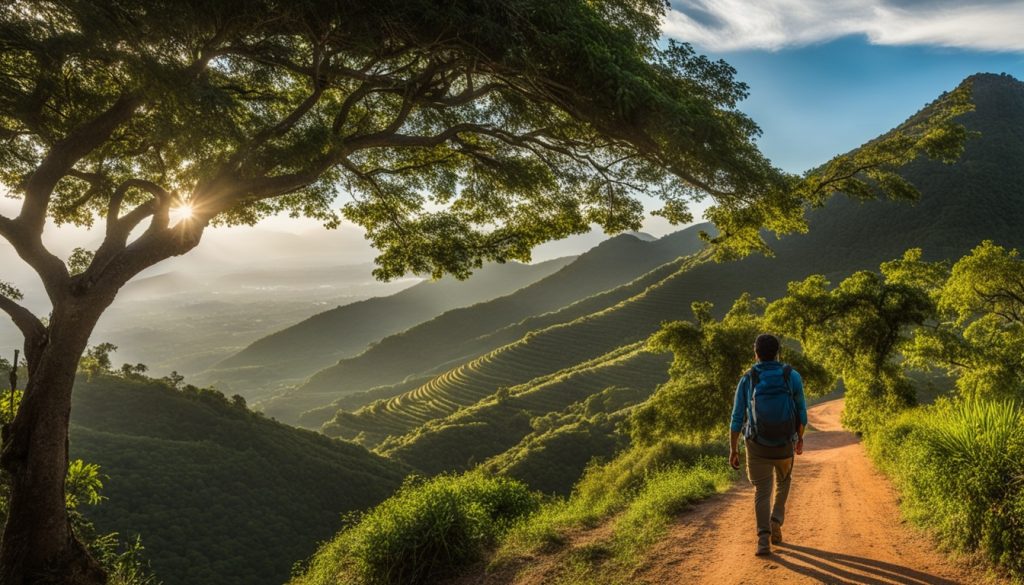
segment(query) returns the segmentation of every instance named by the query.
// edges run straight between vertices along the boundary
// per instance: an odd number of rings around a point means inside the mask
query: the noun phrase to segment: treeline
[[[581,552],[569,552],[564,565],[568,576],[591,583],[616,582],[642,561],[644,550],[661,536],[671,516],[694,500],[726,487],[734,477],[724,466],[727,419],[737,381],[752,360],[751,340],[761,331],[777,332],[784,340],[783,359],[802,372],[810,398],[830,393],[842,380],[846,397],[843,424],[865,435],[872,454],[900,487],[908,517],[932,530],[951,547],[968,552],[980,551],[992,562],[1019,577],[1024,575],[1018,551],[1024,546],[1024,424],[1018,403],[1024,396],[1024,367],[1019,360],[1024,343],[1024,265],[1016,252],[985,242],[956,263],[923,261],[919,248],[881,266],[879,272],[859,271],[835,285],[819,274],[790,284],[786,296],[770,303],[744,294],[720,320],[709,303],[694,303],[692,320],[668,323],[647,341],[650,352],[672,351],[670,378],[645,403],[620,411],[615,430],[621,450],[608,462],[589,466],[568,497],[523,496],[501,516],[479,514],[480,502],[453,496],[458,513],[439,514],[431,509],[436,490],[480,492],[476,486],[498,481],[504,490],[526,494],[524,485],[496,479],[515,465],[485,466],[466,473],[409,485],[380,508],[356,520],[316,554],[293,584],[428,583],[485,557],[489,569],[523,567],[533,554],[558,552],[573,532],[613,517],[611,527]],[[954,378],[956,390],[927,406],[917,406],[920,369]],[[551,418],[607,425],[607,416],[585,417],[583,404]],[[388,562],[376,562],[367,555],[380,553],[380,542],[388,542]],[[441,541],[467,543],[454,551],[437,547]],[[552,430],[538,419],[534,439]],[[436,551],[425,556],[400,547]],[[617,401],[613,390],[605,398]]]

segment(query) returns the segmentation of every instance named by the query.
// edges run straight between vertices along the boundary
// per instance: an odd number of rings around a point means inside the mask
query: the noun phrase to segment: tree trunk
[[[77,585],[94,585],[106,583],[106,574],[74,535],[66,512],[64,489],[68,463],[68,436],[72,390],[78,363],[94,326],[105,305],[100,302],[91,307],[77,299],[55,309],[48,328],[49,337],[35,364],[30,364],[29,378],[21,405],[4,441],[0,464],[10,474],[11,488],[8,516],[0,545],[0,585],[33,585],[57,583]]]

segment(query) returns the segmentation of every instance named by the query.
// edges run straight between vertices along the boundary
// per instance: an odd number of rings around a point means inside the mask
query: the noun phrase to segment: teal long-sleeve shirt
[[[741,432],[750,400],[751,385],[749,376],[744,375],[740,380],[737,386],[731,418],[730,428],[732,432]],[[794,392],[796,405],[800,423],[803,425],[807,425],[807,413],[802,378],[796,370],[791,370],[790,385]],[[760,373],[772,369],[781,369],[784,365],[777,361],[762,361],[753,366]]]

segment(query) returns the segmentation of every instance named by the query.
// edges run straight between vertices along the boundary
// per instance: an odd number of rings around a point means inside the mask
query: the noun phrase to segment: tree
[[[12,0],[0,7],[0,181],[23,201],[17,217],[0,217],[0,233],[41,279],[53,310],[45,323],[22,306],[17,288],[0,286],[0,306],[23,332],[29,382],[0,459],[12,479],[10,511],[0,546],[0,581],[15,584],[38,582],[40,573],[60,574],[65,583],[101,583],[104,574],[72,535],[63,502],[70,400],[76,367],[96,322],[124,284],[147,267],[194,249],[209,225],[248,224],[279,212],[310,216],[334,228],[341,219],[331,206],[339,190],[353,196],[341,213],[364,228],[379,251],[377,277],[390,278],[408,271],[464,277],[485,261],[528,259],[532,246],[599,225],[609,231],[638,228],[644,210],[636,195],[653,194],[665,201],[660,213],[673,221],[690,220],[686,202],[711,196],[711,216],[723,231],[719,249],[736,253],[764,247],[758,229],[801,230],[804,204],[818,204],[838,188],[857,194],[913,195],[893,169],[923,153],[950,161],[962,147],[964,131],[951,120],[967,108],[965,92],[954,92],[911,125],[803,180],[780,173],[756,149],[757,126],[735,108],[747,91],[730,66],[695,54],[687,44],[658,44],[663,0],[506,0],[498,2],[403,0],[215,0],[183,3],[177,0]],[[95,226],[105,234],[97,250],[78,250],[65,262],[46,249],[41,236],[48,216],[56,222]]]
[[[920,250],[909,251],[907,255],[918,261],[912,265],[900,264],[903,273],[928,273],[936,275],[928,280],[927,287],[937,304],[938,318],[915,332],[914,344],[907,350],[908,364],[927,370],[937,365],[955,377],[958,391],[962,397],[970,399],[1019,400],[1024,394],[1024,364],[1020,361],[1024,351],[1024,263],[1017,250],[1009,250],[986,240],[950,267],[946,262],[920,263]]]
[[[910,345],[913,327],[921,325],[935,315],[935,305],[925,289],[869,271],[859,271],[832,288],[824,275],[813,275],[802,281],[789,283],[786,296],[771,303],[766,310],[766,320],[771,328],[799,341],[806,355],[843,379],[846,389],[846,401],[842,417],[844,426],[862,432],[877,415],[889,414],[915,403],[914,389],[897,360],[901,352]]]
[[[647,444],[667,435],[688,436],[703,440],[726,431],[723,421],[727,419],[732,408],[738,380],[754,362],[753,344],[757,335],[767,330],[763,314],[767,304],[764,299],[754,299],[746,292],[733,305],[720,321],[712,317],[713,304],[706,302],[693,303],[694,322],[678,321],[665,324],[648,342],[651,349],[657,351],[671,351],[674,355],[670,380],[658,388],[652,398],[634,412],[630,423],[633,439]],[[835,380],[827,371],[795,350],[784,349],[784,357],[803,377],[806,391],[812,395],[826,394]]]

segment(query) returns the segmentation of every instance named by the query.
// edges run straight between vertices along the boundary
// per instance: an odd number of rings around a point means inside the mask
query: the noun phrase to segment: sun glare
[[[177,222],[190,220],[193,216],[193,210],[192,205],[185,203],[181,205],[170,209],[170,219],[172,224],[179,223]]]

